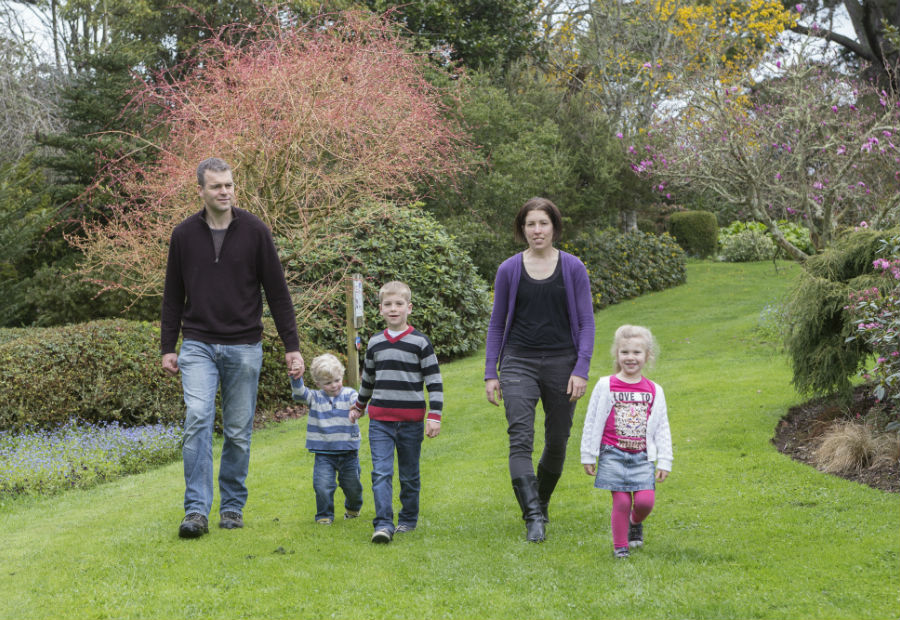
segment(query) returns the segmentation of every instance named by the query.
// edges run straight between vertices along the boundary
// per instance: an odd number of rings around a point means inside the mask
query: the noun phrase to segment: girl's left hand
[[[656,480],[661,482],[665,480],[668,476],[669,472],[665,470],[657,469],[655,475]]]
[[[586,390],[587,380],[578,376],[572,375],[569,380],[566,393],[570,396],[570,402],[575,402],[585,394]]]

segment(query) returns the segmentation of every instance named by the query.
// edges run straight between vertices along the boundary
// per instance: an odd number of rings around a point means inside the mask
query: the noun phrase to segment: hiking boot
[[[639,548],[643,546],[643,530],[642,523],[633,524],[629,522],[628,545],[631,548]]]
[[[344,516],[345,521],[347,519],[353,519],[358,517],[360,513],[358,510],[356,511],[351,510],[347,509]]]
[[[416,529],[416,526],[412,526],[405,524],[399,524],[395,531],[396,534],[412,532]]]
[[[629,547],[618,547],[614,549],[613,554],[616,559],[625,559],[630,556]]]
[[[219,527],[225,529],[234,529],[243,528],[244,525],[241,513],[233,511],[223,511],[220,515]]]
[[[208,533],[208,519],[200,513],[192,512],[185,515],[179,527],[179,537],[184,538],[197,538]]]
[[[385,544],[390,543],[392,539],[392,534],[388,530],[384,529],[379,529],[374,532],[371,539],[371,543]]]

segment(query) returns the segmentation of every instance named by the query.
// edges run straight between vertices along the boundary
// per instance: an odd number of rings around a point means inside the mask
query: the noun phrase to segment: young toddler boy
[[[373,543],[390,543],[395,533],[409,532],[416,528],[419,514],[420,472],[419,464],[423,434],[431,438],[439,435],[443,402],[442,381],[438,362],[430,339],[407,323],[412,308],[411,291],[405,283],[394,281],[385,284],[379,291],[380,313],[386,323],[386,329],[370,339],[367,346],[358,399],[350,412],[350,420],[355,421],[367,410],[369,415],[369,439],[372,458],[372,486],[375,508]],[[394,526],[392,498],[393,461],[395,449],[397,453],[401,508],[396,531]],[[423,384],[428,392],[428,407],[425,399]]]
[[[344,366],[333,354],[325,354],[314,358],[309,369],[319,390],[311,390],[304,385],[302,378],[291,380],[293,399],[309,405],[306,444],[306,448],[315,454],[313,474],[313,485],[316,496],[316,523],[330,525],[334,519],[334,494],[338,483],[345,495],[345,519],[358,517],[363,501],[358,453],[360,445],[360,430],[355,418],[350,418],[350,408],[357,400],[357,390],[343,386]]]

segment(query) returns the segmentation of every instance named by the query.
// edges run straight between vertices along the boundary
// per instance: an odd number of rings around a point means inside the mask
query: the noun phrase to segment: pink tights
[[[628,547],[629,520],[634,523],[640,523],[651,513],[654,503],[655,491],[651,489],[632,492],[624,492],[612,491],[611,527],[614,547]]]

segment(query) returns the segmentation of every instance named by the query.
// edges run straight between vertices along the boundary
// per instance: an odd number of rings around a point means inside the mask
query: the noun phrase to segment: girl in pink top
[[[629,549],[643,547],[643,522],[653,508],[655,497],[655,483],[666,479],[672,467],[672,445],[664,393],[662,387],[643,376],[642,371],[645,365],[655,360],[657,347],[651,332],[644,327],[623,325],[616,332],[611,352],[614,358],[616,374],[599,380],[593,391],[586,416],[581,447],[581,461],[587,474],[595,477],[595,487],[612,491],[611,525],[615,558],[627,558]]]

